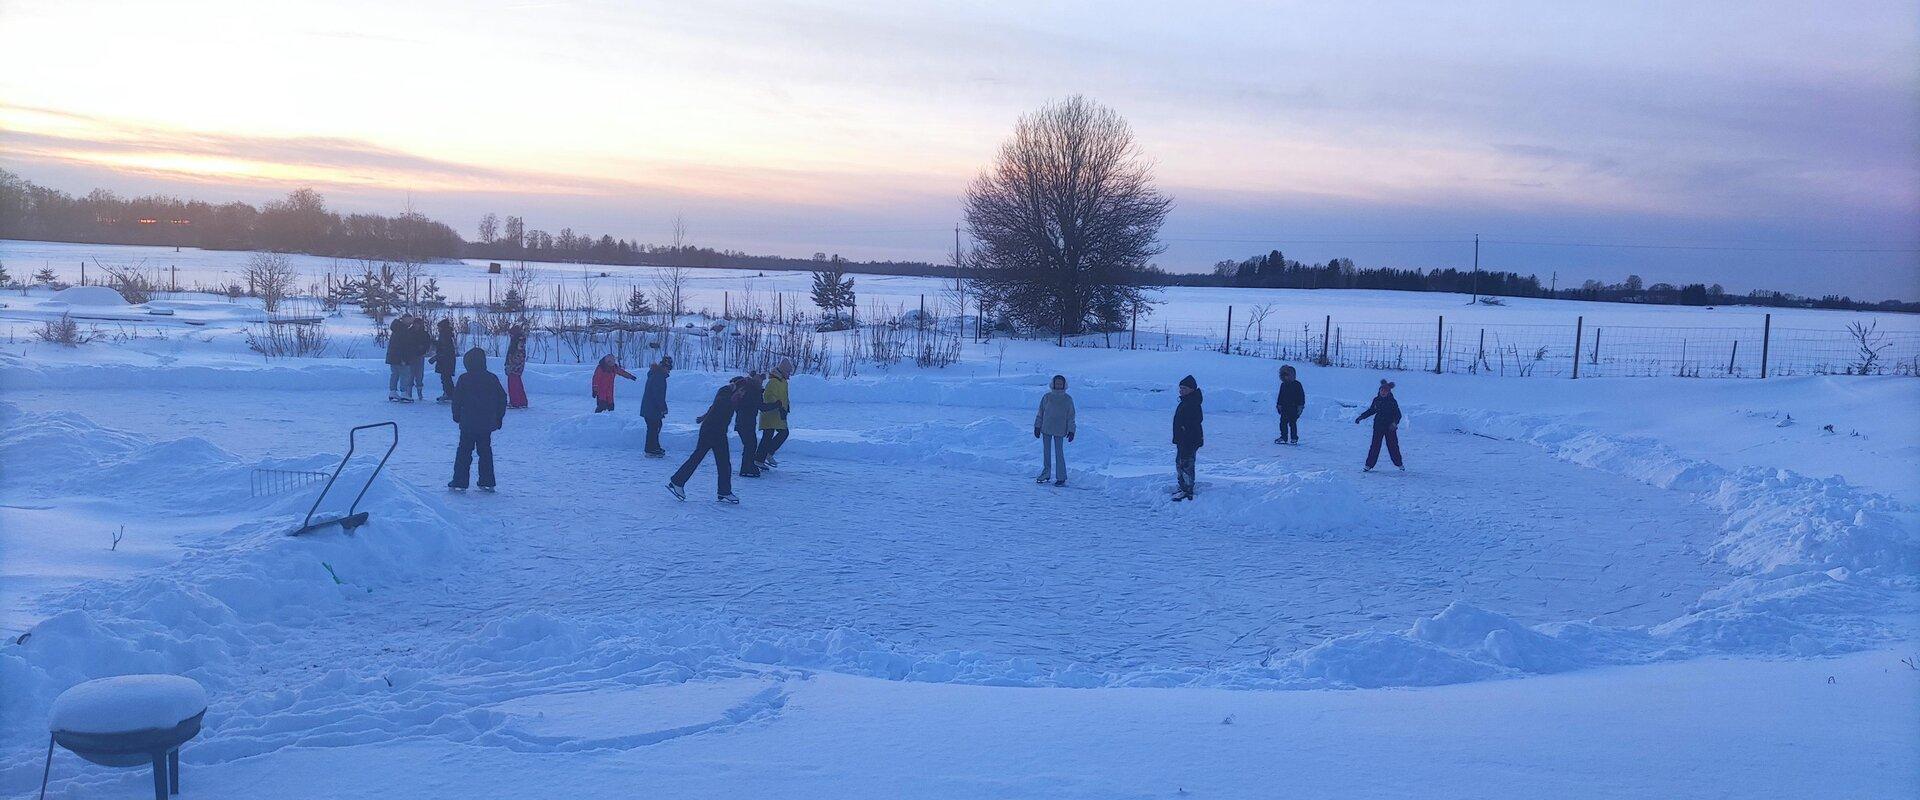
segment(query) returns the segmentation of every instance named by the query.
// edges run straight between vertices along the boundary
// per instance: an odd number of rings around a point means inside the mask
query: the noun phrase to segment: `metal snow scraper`
[[[397,446],[399,429],[394,421],[356,426],[350,430],[348,451],[327,481],[320,494],[310,508],[302,527],[292,532],[295,536],[311,532],[327,526],[337,524],[344,530],[350,533],[368,521],[369,512],[357,511],[357,506]],[[315,518],[315,512],[327,496],[341,472],[353,455],[357,446],[357,432],[378,427],[389,427],[392,432],[392,439],[387,449],[346,512],[342,514],[328,514]]]

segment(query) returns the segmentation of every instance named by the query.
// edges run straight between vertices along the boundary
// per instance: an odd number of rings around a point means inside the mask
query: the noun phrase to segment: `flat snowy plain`
[[[501,493],[449,495],[443,485],[456,434],[444,406],[388,404],[378,357],[263,360],[242,345],[246,304],[191,306],[139,336],[66,348],[33,341],[46,293],[0,299],[0,583],[0,795],[37,791],[52,698],[82,679],[132,672],[180,672],[204,683],[212,701],[206,732],[182,754],[189,797],[1914,797],[1920,777],[1920,381],[1906,377],[1544,379],[1300,367],[1309,398],[1300,447],[1273,446],[1275,361],[1213,353],[1084,350],[1021,342],[972,346],[948,369],[864,368],[858,377],[794,381],[795,435],[771,476],[736,482],[742,506],[713,505],[711,465],[695,475],[683,504],[659,488],[692,441],[692,419],[724,374],[675,373],[664,462],[640,458],[639,384],[621,382],[619,411],[592,415],[587,366],[531,364],[532,409],[511,412],[497,441]],[[252,468],[331,470],[352,424],[398,421],[401,446],[363,503],[373,520],[358,532],[290,538],[314,489],[256,498],[247,489]],[[1080,414],[1069,488],[1038,486],[1032,410],[1053,373],[1068,375]],[[1191,372],[1207,394],[1198,502],[1169,504],[1173,383]],[[1350,423],[1383,375],[1398,381],[1409,471],[1360,472],[1367,430]],[[1417,319],[1460,296],[1271,292],[1307,312]],[[142,796],[145,773],[95,768],[59,753],[50,797]],[[0,258],[18,275],[49,255],[133,264],[159,250],[2,242]],[[1537,302],[1479,313],[1708,315],[1714,312]],[[1169,304],[1237,302],[1215,290],[1173,291]],[[245,254],[192,254],[201,270],[236,268]],[[911,297],[934,281],[860,278]],[[1796,311],[1805,326],[1842,326],[1851,315]],[[700,275],[718,288],[747,275]],[[354,315],[331,327],[370,330]]]

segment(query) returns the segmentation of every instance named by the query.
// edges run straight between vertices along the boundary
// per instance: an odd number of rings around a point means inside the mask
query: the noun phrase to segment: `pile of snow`
[[[379,591],[436,575],[461,558],[464,523],[443,505],[440,494],[423,492],[382,472],[360,505],[372,518],[352,536],[335,529],[299,537],[289,536],[313,501],[309,492],[257,499],[247,498],[247,465],[199,438],[156,443],[128,433],[111,431],[73,413],[27,413],[0,403],[7,430],[0,436],[0,468],[8,477],[8,501],[70,502],[70,492],[90,492],[98,503],[99,487],[113,486],[112,501],[127,504],[130,519],[165,500],[176,514],[204,514],[218,525],[180,542],[180,556],[172,565],[121,581],[93,581],[45,598],[46,608],[65,609],[37,623],[13,646],[0,649],[0,719],[38,720],[61,690],[95,678],[136,673],[182,674],[197,678],[218,693],[241,675],[233,667],[255,650],[296,635],[293,630],[357,604],[380,602]],[[317,469],[339,458],[318,454],[278,464]],[[46,469],[46,458],[59,458],[63,469]]]
[[[112,288],[94,285],[72,286],[58,291],[49,298],[50,302],[63,303],[72,306],[99,307],[122,307],[131,305],[122,295]]]

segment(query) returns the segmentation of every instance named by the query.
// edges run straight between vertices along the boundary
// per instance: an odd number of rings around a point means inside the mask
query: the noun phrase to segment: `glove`
[[[1070,431],[1066,436],[1066,440],[1071,443],[1074,440],[1075,436],[1074,432]]]
[[[1042,431],[1040,427],[1036,426],[1033,430],[1033,434],[1035,438],[1040,438],[1042,435]]]
[[[1363,420],[1358,418],[1354,420],[1354,424],[1360,424]]]

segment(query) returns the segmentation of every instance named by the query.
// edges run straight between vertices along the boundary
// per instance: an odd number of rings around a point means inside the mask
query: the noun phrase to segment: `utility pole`
[[[1557,270],[1551,274],[1550,292],[1550,296],[1557,295]]]
[[[1480,237],[1476,232],[1474,239],[1474,254],[1472,278],[1472,288],[1473,296],[1470,301],[1470,305],[1477,304],[1478,300],[1477,286],[1479,265]]]

